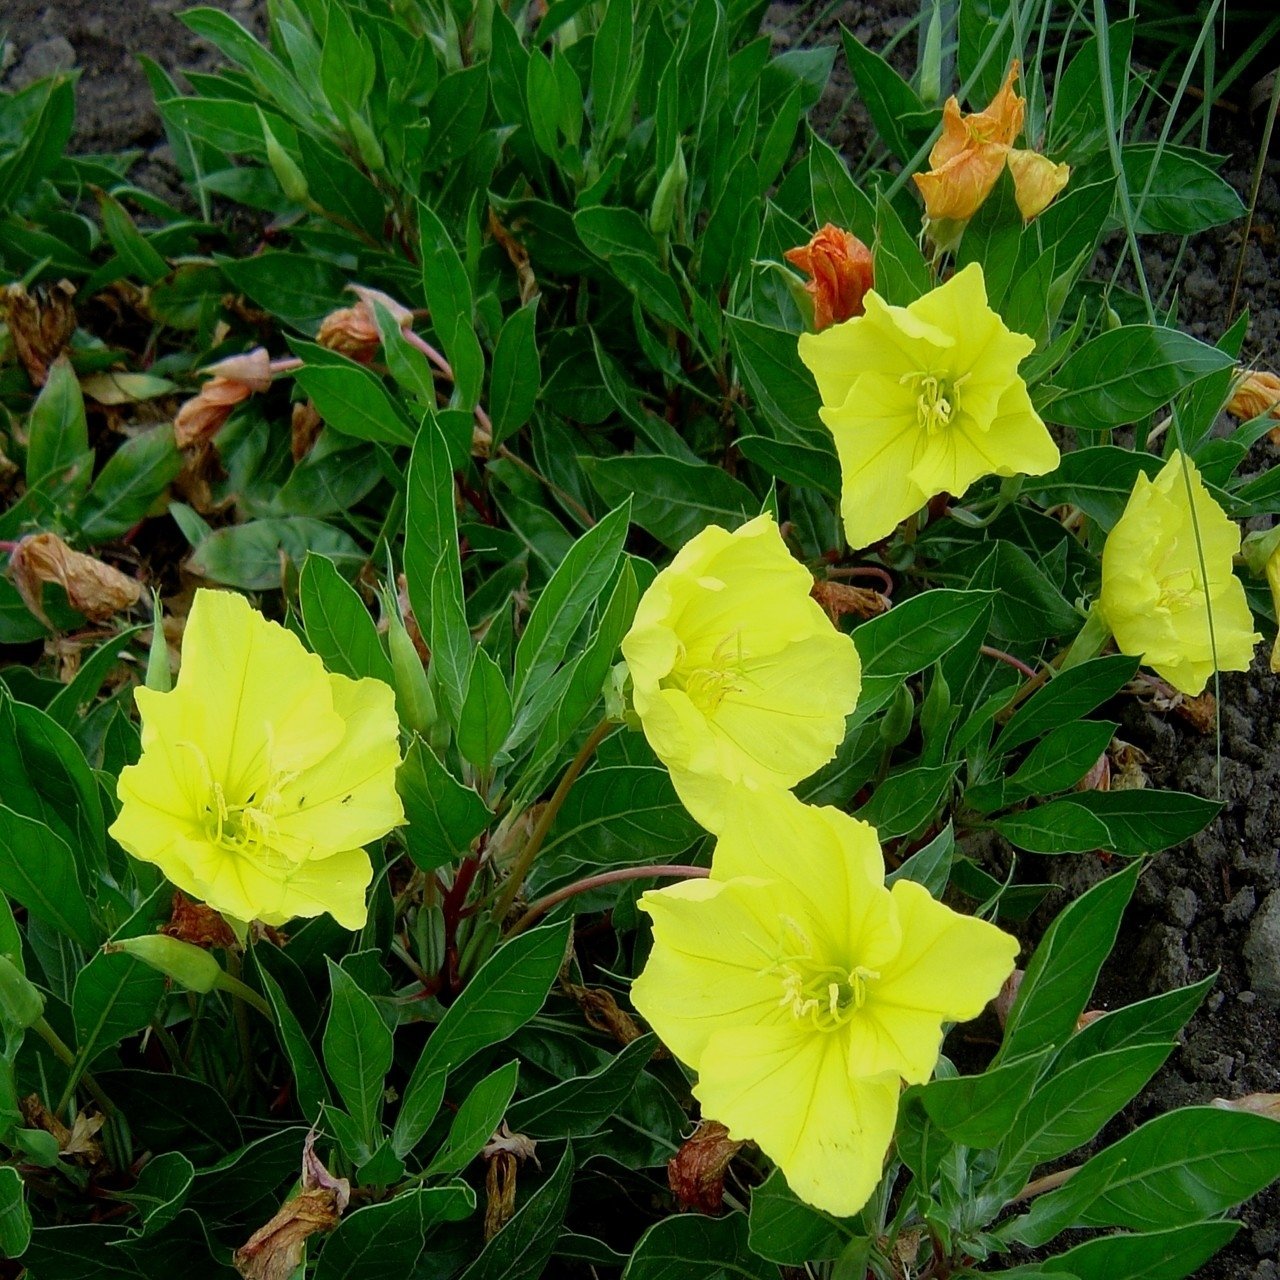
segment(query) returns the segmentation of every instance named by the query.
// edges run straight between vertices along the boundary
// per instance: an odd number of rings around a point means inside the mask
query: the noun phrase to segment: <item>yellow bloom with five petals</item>
[[[117,788],[122,807],[110,833],[129,854],[158,866],[173,884],[233,919],[279,925],[292,918],[329,912],[343,927],[360,928],[366,919],[365,892],[373,872],[365,847],[405,820],[394,782],[400,758],[393,690],[381,681],[334,675],[286,629],[260,616],[242,596],[200,589],[187,620],[179,678],[170,693],[138,688],[136,698],[142,720],[142,756],[122,771]]]
[[[942,285],[903,308],[886,303],[873,289],[865,297],[865,315],[799,339],[800,357],[816,378],[822,401],[821,416],[833,434],[842,469],[842,512],[849,544],[857,550],[884,538],[934,496],[946,492],[958,498],[982,475],[1044,474],[1058,466],[1059,451],[1032,405],[1017,366],[1036,345],[1031,337],[1010,331],[988,304],[981,265],[972,262]]]
[[[1013,970],[1018,942],[992,925],[951,911],[910,880],[885,888],[882,855],[874,828],[835,809],[808,807],[786,791],[743,795],[718,840],[709,880],[693,880],[644,894],[639,905],[652,917],[654,945],[646,966],[632,987],[632,1002],[676,1056],[698,1073],[694,1091],[705,1117],[725,1123],[734,1139],[752,1139],[780,1167],[796,1195],[823,1210],[843,1217],[859,1211],[875,1190],[895,1127],[900,1082],[921,1083],[930,1079],[940,1053],[943,1022],[975,1018]]]
[[[1240,529],[1209,494],[1194,463],[1175,450],[1154,479],[1140,473],[1122,516],[1107,536],[1102,558],[1102,586],[1098,604],[1120,650],[1141,659],[1179,692],[1193,696],[1201,694],[1215,670],[1247,671],[1258,639],[1243,586],[1233,571],[1233,560],[1241,545]]]
[[[763,514],[733,532],[710,525],[689,541],[644,593],[621,648],[633,682],[633,703],[649,743],[670,771],[675,788],[689,812],[708,829],[717,830],[735,788],[792,787],[828,762],[844,737],[845,719],[855,705],[861,685],[861,666],[852,639],[836,629],[811,595],[813,577],[789,552],[772,517]]]

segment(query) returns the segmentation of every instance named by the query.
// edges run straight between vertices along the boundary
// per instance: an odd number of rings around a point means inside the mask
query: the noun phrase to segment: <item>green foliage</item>
[[[181,209],[130,183],[132,156],[68,157],[75,81],[59,75],[0,98],[0,275],[13,284],[0,341],[0,1155],[0,1251],[40,1277],[231,1274],[227,1258],[300,1189],[327,1185],[302,1155],[312,1125],[318,1162],[353,1189],[349,1208],[305,1243],[304,1272],[318,1280],[417,1275],[492,1280],[594,1270],[628,1279],[890,1275],[909,1249],[925,1274],[1179,1278],[1231,1239],[1228,1212],[1280,1175],[1280,1128],[1261,1116],[1199,1106],[1108,1129],[1166,1059],[1211,979],[1082,1021],[1147,857],[1176,848],[1215,817],[1217,800],[1150,787],[1096,789],[1140,659],[1078,648],[1105,541],[1136,484],[1182,447],[1232,518],[1272,518],[1280,508],[1280,473],[1252,453],[1270,420],[1216,430],[1246,334],[1243,320],[1213,346],[1179,330],[1167,300],[1099,276],[1095,251],[1231,223],[1243,211],[1215,156],[1172,131],[1188,87],[1137,68],[1132,47],[1168,27],[1051,5],[965,0],[926,16],[916,74],[856,38],[775,54],[753,0],[564,0],[544,6],[465,0],[272,0],[264,43],[219,9],[195,8],[182,18],[227,64],[180,87],[154,64],[145,68],[191,204]],[[664,1167],[691,1130],[690,1080],[627,1013],[626,987],[647,953],[636,895],[667,862],[705,866],[712,849],[630,715],[619,646],[658,567],[709,523],[731,528],[769,509],[860,654],[863,690],[835,758],[796,791],[875,823],[892,872],[1038,936],[993,1061],[909,1088],[882,1186],[860,1215],[841,1221],[802,1203],[753,1147],[736,1155],[722,1217],[674,1212]],[[141,751],[130,690],[145,670],[158,677],[187,606],[185,579],[252,592],[340,677],[390,683],[402,724],[404,825],[374,847],[369,923],[355,936],[325,918],[211,942],[222,978],[201,995],[108,944],[153,934],[182,909],[153,866],[129,858],[108,835],[120,773]],[[1062,449],[1055,471],[943,495],[885,543],[849,554],[840,527],[841,464],[796,343],[813,309],[785,255],[830,220],[867,242],[880,296],[904,307],[968,262],[982,264],[990,304],[1037,345],[1020,370]],[[926,169],[946,93],[983,108],[1017,56],[1028,101],[1026,143],[1073,167],[1068,188],[1035,220],[1023,221],[1008,173],[945,251],[926,236],[910,175]],[[164,603],[93,613],[53,579],[27,584],[18,550],[36,533],[157,587]],[[246,396],[184,450],[169,423],[209,364],[264,345],[275,385]],[[841,156],[810,119],[841,56],[875,133],[866,155]],[[1021,854],[1128,860],[1049,918]],[[73,283],[78,319],[33,363],[18,342],[29,302],[54,330],[60,278]],[[256,252],[209,218],[231,202],[270,229]],[[836,590],[854,584],[885,593],[847,610]],[[1008,1268],[1014,1246],[1042,1249],[1040,1263]],[[354,319],[351,284],[381,293]]]

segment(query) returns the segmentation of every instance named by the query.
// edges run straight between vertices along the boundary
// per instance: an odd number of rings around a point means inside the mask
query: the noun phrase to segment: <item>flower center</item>
[[[930,435],[935,435],[947,429],[951,424],[958,407],[957,394],[963,378],[953,381],[930,374],[921,372],[903,375],[900,381],[903,385],[912,385],[915,392],[918,427]]]
[[[741,692],[746,688],[745,659],[739,630],[726,635],[717,646],[708,664],[683,670],[677,670],[663,683],[682,689],[696,707],[706,715],[713,715],[728,694]]]
[[[881,977],[878,972],[860,965],[851,967],[823,964],[814,954],[803,931],[794,921],[786,920],[784,924],[787,933],[803,944],[803,951],[783,956],[771,972],[782,980],[779,1007],[788,1009],[796,1021],[809,1023],[814,1029],[825,1032],[837,1030],[848,1022],[865,1004],[870,983]]]
[[[210,843],[236,855],[253,855],[281,844],[275,816],[282,802],[282,790],[295,776],[280,770],[270,770],[266,784],[252,791],[242,800],[230,801],[222,782],[214,778],[206,755],[198,745],[188,740],[176,744],[191,752],[199,765],[204,781],[203,797],[198,801],[199,820]]]
[[[1157,603],[1158,608],[1175,613],[1180,612],[1190,606],[1198,605],[1203,599],[1203,585],[1196,569],[1183,569],[1174,572],[1160,580],[1160,591]]]

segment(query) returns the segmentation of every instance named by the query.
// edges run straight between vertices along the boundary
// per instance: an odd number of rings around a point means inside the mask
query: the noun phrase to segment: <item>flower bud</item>
[[[259,109],[259,114],[269,165],[286,198],[296,204],[307,205],[310,199],[308,183],[301,169],[275,136],[264,114]]]
[[[913,695],[910,688],[904,683],[899,688],[893,700],[890,704],[880,725],[880,738],[890,749],[905,741],[911,730],[915,708]]]
[[[1280,418],[1280,377],[1269,371],[1248,371],[1242,370],[1227,405],[1228,412],[1244,421],[1248,421],[1267,413],[1274,418]]]
[[[168,645],[163,626],[163,609],[158,592],[153,591],[152,634],[145,677],[145,687],[162,693],[169,692],[172,686],[172,675],[170,665]]]
[[[380,173],[385,170],[385,156],[377,137],[368,123],[358,111],[347,111],[346,122],[349,132],[356,143],[361,159],[366,167],[373,173]]]
[[[811,277],[805,287],[813,301],[815,330],[821,330],[864,313],[864,296],[874,283],[873,257],[864,243],[848,231],[828,223],[815,234],[807,245],[787,250],[784,257]]]
[[[123,952],[166,975],[185,989],[201,994],[207,994],[215,989],[223,975],[222,969],[215,957],[207,950],[164,934],[151,934],[109,942],[105,949],[111,952]]]
[[[1014,183],[1016,203],[1024,219],[1030,221],[1045,209],[1068,184],[1071,168],[1065,163],[1055,163],[1043,155],[1031,150],[1010,149],[1007,162]]]
[[[425,668],[407,631],[393,598],[385,601],[388,620],[388,645],[392,666],[397,709],[403,726],[426,738],[437,721],[438,713]]]
[[[654,234],[660,237],[667,237],[675,224],[677,209],[681,206],[688,183],[688,173],[682,146],[677,142],[675,154],[658,184],[649,216],[649,225]]]

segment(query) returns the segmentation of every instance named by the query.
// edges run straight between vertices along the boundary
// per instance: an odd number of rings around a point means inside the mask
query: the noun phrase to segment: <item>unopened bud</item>
[[[259,114],[269,165],[286,198],[296,204],[307,205],[310,198],[308,182],[300,167],[275,136],[264,114],[259,109]]]
[[[122,952],[162,973],[186,989],[201,994],[207,994],[215,989],[224,975],[220,965],[210,951],[164,934],[151,934],[109,942],[105,949],[111,952]]]
[[[688,173],[682,147],[677,140],[675,154],[659,182],[656,190],[649,217],[650,228],[658,237],[667,237],[675,224],[677,208],[682,204],[688,183]]]
[[[880,738],[891,749],[904,741],[910,733],[914,716],[914,699],[910,688],[904,683],[898,690],[888,708],[880,726]]]
[[[403,726],[427,739],[437,721],[438,712],[423,663],[406,629],[395,600],[389,597],[385,600],[385,609],[388,619],[388,646],[392,666],[397,709]]]
[[[158,592],[153,592],[153,612],[152,637],[149,649],[145,678],[145,688],[158,692],[169,692],[172,687],[172,678],[167,640],[164,633],[163,620],[163,609]]]
[[[372,173],[381,173],[385,168],[385,157],[381,145],[367,121],[354,109],[347,113],[346,121],[348,129],[356,145],[363,163]]]

